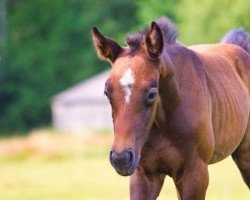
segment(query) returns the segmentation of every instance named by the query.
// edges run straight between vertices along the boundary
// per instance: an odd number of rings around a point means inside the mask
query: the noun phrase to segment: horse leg
[[[173,178],[177,189],[179,200],[205,200],[205,196],[208,185],[209,178],[208,173],[208,167],[206,163],[201,159],[197,157],[193,162],[184,165],[177,173]]]
[[[133,174],[130,179],[130,199],[133,200],[156,200],[159,194],[163,184],[165,176],[164,174],[149,174],[145,173],[143,169],[139,169],[137,168],[135,172]]]
[[[250,119],[248,125],[248,126],[244,137],[242,141],[239,146],[232,155],[232,157],[234,161],[239,169],[243,178],[243,179],[250,190]]]

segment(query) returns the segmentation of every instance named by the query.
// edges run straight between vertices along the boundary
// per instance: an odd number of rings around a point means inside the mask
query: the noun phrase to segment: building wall
[[[52,108],[52,114],[53,126],[57,129],[61,131],[72,131],[72,132],[85,130],[90,129],[112,129],[113,127],[112,123],[111,110],[110,105],[106,102],[100,103],[99,101],[98,105],[96,102],[95,104],[91,103],[67,105],[53,105]]]

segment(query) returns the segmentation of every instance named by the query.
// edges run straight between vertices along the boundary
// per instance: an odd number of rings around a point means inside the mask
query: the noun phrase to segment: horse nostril
[[[121,154],[121,158],[120,158],[124,163],[125,164],[129,164],[131,160],[131,156],[132,154],[128,151],[126,151]]]
[[[135,158],[133,151],[129,150],[128,152],[129,156],[129,163],[133,162],[134,160],[134,156]]]

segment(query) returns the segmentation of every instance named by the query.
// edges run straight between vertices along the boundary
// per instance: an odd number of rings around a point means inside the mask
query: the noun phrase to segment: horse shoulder
[[[202,63],[198,54],[194,51],[182,45],[178,45],[169,49],[167,53],[171,59],[171,61],[175,67],[176,71],[176,80],[178,84],[179,93],[180,99],[180,103],[173,116],[173,123],[179,132],[188,132],[189,129],[191,133],[195,129],[202,127],[205,122],[206,114],[208,108],[209,110],[209,102],[207,101],[208,97],[208,92],[206,84],[206,79],[205,72],[203,68]]]

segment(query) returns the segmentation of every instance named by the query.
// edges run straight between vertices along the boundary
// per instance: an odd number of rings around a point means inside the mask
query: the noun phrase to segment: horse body
[[[241,141],[245,133],[249,116],[249,89],[247,83],[244,83],[240,76],[239,71],[237,71],[236,67],[241,68],[243,73],[247,75],[250,68],[249,64],[246,63],[239,66],[236,59],[244,60],[242,55],[246,54],[242,49],[234,45],[229,45],[222,44],[218,45],[211,45],[201,51],[199,56],[203,64],[206,75],[206,81],[211,101],[211,116],[212,118],[210,122],[213,128],[214,143],[214,155],[210,162],[213,163],[219,161],[232,154]],[[250,80],[250,76],[248,76],[246,80]],[[234,54],[233,56],[229,54]]]
[[[205,199],[205,195],[208,184],[208,165],[219,161],[231,155],[239,168],[248,187],[250,187],[250,122],[249,118],[250,106],[249,92],[250,88],[250,55],[239,46],[227,44],[201,45],[186,47],[176,42],[176,31],[172,24],[166,19],[160,19],[157,23],[153,22],[150,29],[145,33],[133,36],[128,41],[129,47],[123,48],[113,41],[101,35],[97,30],[93,28],[93,38],[100,58],[110,60],[112,64],[112,69],[108,78],[105,91],[111,103],[115,135],[110,160],[117,172],[122,175],[131,175],[130,184],[130,194],[132,200],[155,200],[159,194],[166,175],[172,177],[177,188],[179,200],[200,200]],[[223,40],[231,42],[230,34]]]

